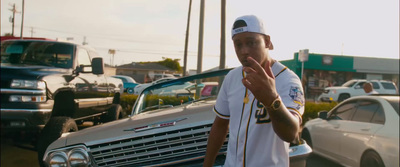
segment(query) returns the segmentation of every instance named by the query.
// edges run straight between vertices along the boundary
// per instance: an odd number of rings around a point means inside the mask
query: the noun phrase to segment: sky
[[[23,37],[41,37],[82,43],[86,37],[87,44],[96,49],[107,64],[121,65],[135,62],[160,61],[164,58],[180,59],[180,64],[183,65],[184,48],[189,6],[189,0],[45,0],[25,0],[25,7]],[[286,60],[293,59],[294,53],[307,48],[310,53],[314,53],[364,57],[399,58],[399,0],[282,0],[278,1],[268,0],[226,0],[226,66],[235,67],[240,65],[235,53],[231,37],[231,28],[234,20],[239,16],[253,14],[261,18],[274,45],[274,50],[270,51],[271,56],[277,60]],[[220,52],[221,2],[217,0],[205,0],[205,8],[202,71],[219,66]],[[197,62],[200,14],[200,0],[192,0],[188,49],[188,69],[197,69]],[[22,11],[22,0],[1,0],[1,35],[12,32],[12,25],[9,19],[12,15],[11,8],[15,3],[17,11]],[[15,17],[14,35],[20,37],[22,13],[17,13]],[[108,53],[109,49],[116,49],[114,57]]]

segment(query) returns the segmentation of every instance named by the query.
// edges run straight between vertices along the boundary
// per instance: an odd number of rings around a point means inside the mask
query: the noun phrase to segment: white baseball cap
[[[261,34],[265,35],[269,35],[266,32],[263,22],[261,19],[254,15],[243,15],[245,16],[238,17],[235,21],[232,28],[232,38],[237,34],[245,32],[252,32]],[[271,41],[269,47],[271,51],[273,48],[272,42]]]

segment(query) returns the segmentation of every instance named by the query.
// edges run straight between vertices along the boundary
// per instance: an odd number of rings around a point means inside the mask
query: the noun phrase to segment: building
[[[118,75],[122,75],[131,76],[136,82],[141,83],[146,83],[151,82],[157,79],[157,76],[163,75],[164,76],[169,76],[175,72],[175,71],[169,68],[154,62],[144,62],[146,63],[139,62],[141,63],[131,62],[133,63],[121,65],[116,67],[116,74]]]
[[[281,61],[280,62],[285,65],[297,74],[302,80],[306,94],[306,98],[314,98],[320,95],[325,87],[332,86],[339,86],[351,79],[365,79],[370,80],[374,79],[394,81],[399,89],[399,59],[381,58],[361,57],[337,55],[322,54],[312,53],[308,54],[308,60],[303,63],[299,61],[299,54],[297,51],[294,55],[294,59]],[[301,74],[303,68],[303,77]]]

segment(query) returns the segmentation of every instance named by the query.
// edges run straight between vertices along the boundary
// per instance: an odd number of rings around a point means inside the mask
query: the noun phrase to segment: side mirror
[[[320,118],[326,120],[328,116],[328,112],[326,111],[322,111],[318,113],[318,118]]]
[[[93,58],[92,61],[92,73],[95,74],[104,74],[104,68],[103,59],[100,57],[95,57],[97,58]]]

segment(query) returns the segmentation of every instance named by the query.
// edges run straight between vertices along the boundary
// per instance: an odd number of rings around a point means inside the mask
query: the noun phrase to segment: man
[[[367,82],[363,84],[363,88],[365,92],[366,93],[368,94],[366,95],[377,94],[379,93],[373,89],[373,86],[371,82]]]
[[[262,21],[257,17],[253,15],[246,15],[236,19],[232,31],[232,37],[237,56],[242,65],[234,69],[226,76],[221,88],[214,110],[217,114],[209,136],[207,149],[204,166],[212,166],[219,151],[225,140],[229,127],[229,138],[227,154],[224,166],[246,166],[250,167],[267,166],[276,166],[285,167],[289,166],[289,143],[295,139],[300,131],[301,117],[304,111],[304,98],[302,84],[300,80],[295,74],[280,63],[271,58],[268,51],[273,49],[270,37],[266,32]]]

